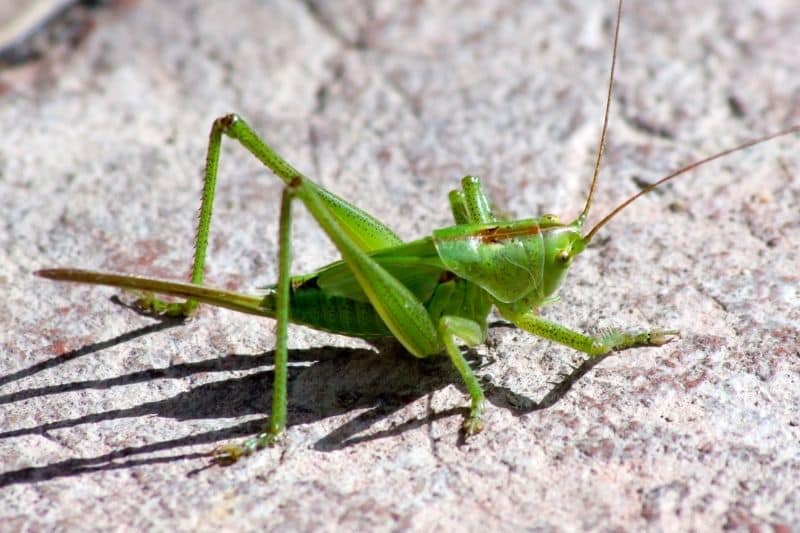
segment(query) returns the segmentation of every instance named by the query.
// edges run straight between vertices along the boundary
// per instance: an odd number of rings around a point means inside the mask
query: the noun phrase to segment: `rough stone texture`
[[[237,110],[290,160],[325,186],[377,214],[409,240],[450,223],[446,195],[464,173],[479,174],[498,206],[521,217],[553,211],[569,219],[582,207],[597,141],[610,53],[614,2],[293,2],[289,1],[159,2],[152,0],[101,13],[95,29],[78,47],[0,74],[0,288],[0,530],[37,529],[439,529],[701,529],[800,526],[800,137],[783,138],[711,164],[641,200],[619,217],[576,262],[558,303],[543,311],[547,317],[582,330],[663,326],[681,329],[683,338],[662,348],[632,350],[583,367],[584,356],[507,327],[494,327],[487,345],[477,350],[489,400],[486,432],[464,443],[457,437],[466,394],[446,359],[421,362],[353,340],[298,328],[291,329],[290,423],[284,444],[228,468],[210,467],[204,454],[216,445],[241,438],[263,424],[269,401],[272,322],[208,307],[186,325],[154,321],[113,302],[114,289],[53,283],[30,275],[36,268],[68,265],[180,278],[188,271],[207,132],[214,117]],[[624,15],[608,147],[594,219],[651,180],[691,160],[800,121],[800,11],[795,0],[631,2]],[[236,145],[224,145],[208,283],[246,289],[274,281],[279,184]],[[294,269],[305,272],[337,257],[303,209],[297,208]]]

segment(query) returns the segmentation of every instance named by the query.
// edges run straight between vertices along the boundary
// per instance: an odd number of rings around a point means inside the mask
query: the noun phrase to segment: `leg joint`
[[[292,192],[296,191],[303,185],[304,177],[300,174],[296,174],[288,178],[287,183],[287,188]]]
[[[237,122],[242,119],[235,113],[231,113],[218,118],[214,122],[214,129],[217,129],[226,132]]]

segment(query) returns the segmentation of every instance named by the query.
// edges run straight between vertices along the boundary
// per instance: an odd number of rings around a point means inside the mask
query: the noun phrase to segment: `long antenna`
[[[622,0],[619,0],[617,10],[610,72],[609,77],[604,112],[603,123],[595,162],[592,180],[586,203],[581,213],[578,218],[578,222],[582,225],[585,221],[588,215],[596,189],[601,166],[601,162],[605,147],[605,143],[609,117],[609,112],[611,101],[619,36],[620,24],[622,12]]]
[[[743,150],[776,138],[794,133],[800,133],[800,125],[795,125],[784,130],[761,137],[747,141],[736,146],[717,153],[689,164],[654,182],[621,203],[602,219],[586,234],[584,238],[587,243],[592,239],[599,229],[611,220],[621,211],[642,196],[650,192],[663,184],[688,172],[700,166],[738,151]]]

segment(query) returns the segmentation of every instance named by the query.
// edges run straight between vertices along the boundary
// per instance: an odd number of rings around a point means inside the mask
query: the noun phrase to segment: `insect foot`
[[[655,330],[648,333],[649,337],[643,345],[658,346],[671,342],[681,335],[678,330]]]
[[[229,443],[216,447],[211,454],[213,462],[222,466],[226,466],[234,464],[241,458],[249,456],[262,449],[268,446],[273,446],[277,444],[279,437],[277,434],[267,431],[259,434],[246,440],[240,444],[233,443]]]
[[[629,348],[643,346],[660,346],[672,341],[679,335],[679,331],[675,330],[665,330],[657,329],[647,332],[633,333],[629,333],[611,330],[601,337],[599,343],[606,353],[613,351],[621,351]]]
[[[465,436],[471,436],[481,432],[484,428],[484,424],[482,418],[485,408],[484,403],[482,402],[478,405],[470,408],[470,414],[464,422],[462,426],[462,430]]]
[[[158,298],[152,292],[132,291],[136,295],[135,306],[142,311],[155,316],[162,316],[178,318],[184,318],[192,316],[197,308],[196,306],[190,307],[186,305],[186,302],[168,302]]]

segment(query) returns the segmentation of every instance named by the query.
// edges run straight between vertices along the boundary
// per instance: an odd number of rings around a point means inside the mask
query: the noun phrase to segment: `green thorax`
[[[524,302],[535,307],[552,298],[560,286],[573,257],[582,251],[585,245],[578,224],[564,225],[550,222],[549,216],[509,222],[494,222],[486,224],[465,224],[434,231],[433,236],[437,251],[446,268],[458,276],[478,285],[500,303]]]

